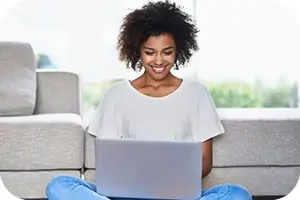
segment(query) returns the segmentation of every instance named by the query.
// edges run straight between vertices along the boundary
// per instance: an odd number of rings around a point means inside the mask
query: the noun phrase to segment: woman
[[[134,10],[126,16],[123,22],[118,40],[118,48],[120,52],[120,59],[126,62],[127,67],[137,70],[144,69],[143,75],[132,81],[127,80],[116,83],[107,90],[88,129],[89,133],[98,137],[113,138],[126,138],[160,140],[199,140],[203,142],[203,178],[211,172],[212,166],[212,138],[218,135],[224,133],[224,129],[218,117],[214,103],[206,87],[199,82],[180,79],[172,74],[170,70],[188,62],[194,51],[198,50],[196,35],[199,32],[189,16],[174,4],[167,1],[146,4],[140,9]],[[46,191],[49,200],[107,200],[112,198],[97,195],[95,184],[82,179],[66,175],[60,175],[53,178],[49,184]],[[204,190],[200,200],[249,200],[253,198],[243,186],[226,184]]]

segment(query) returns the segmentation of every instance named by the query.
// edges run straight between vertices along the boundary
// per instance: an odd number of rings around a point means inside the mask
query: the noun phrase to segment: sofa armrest
[[[40,114],[63,113],[73,113],[81,115],[81,96],[80,79],[78,74],[71,72],[55,70],[37,70],[37,98],[36,103],[35,114]]]

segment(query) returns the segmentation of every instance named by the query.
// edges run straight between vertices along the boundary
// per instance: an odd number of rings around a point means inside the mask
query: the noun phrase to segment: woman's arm
[[[202,172],[202,178],[203,178],[208,175],[211,171],[212,170],[213,158],[213,149],[212,147],[213,143],[213,139],[209,139],[203,143],[202,153],[203,157]]]

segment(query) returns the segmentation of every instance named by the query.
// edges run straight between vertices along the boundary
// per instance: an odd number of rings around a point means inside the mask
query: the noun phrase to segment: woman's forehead
[[[167,47],[175,47],[175,42],[173,37],[172,36],[172,35],[165,33],[167,34],[163,34],[156,36],[150,36],[145,42],[143,46],[146,47],[155,48],[159,48],[163,49]]]

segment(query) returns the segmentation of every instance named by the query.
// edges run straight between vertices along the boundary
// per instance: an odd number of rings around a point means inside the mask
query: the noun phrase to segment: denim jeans
[[[48,185],[46,189],[46,195],[49,200],[126,200],[128,199],[116,198],[111,198],[100,195],[96,193],[96,186],[94,183],[87,181],[83,179],[68,175],[58,175],[51,180]],[[209,189],[203,190],[201,198],[196,200],[252,200],[250,193],[243,187],[239,185],[229,184],[222,184]]]

